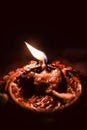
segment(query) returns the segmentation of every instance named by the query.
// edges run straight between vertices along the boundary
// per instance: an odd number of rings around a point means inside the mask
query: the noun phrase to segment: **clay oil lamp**
[[[1,94],[3,94],[2,90],[3,91],[8,94],[13,102],[23,108],[30,111],[41,112],[45,112],[45,113],[49,112],[53,112],[58,111],[65,108],[70,106],[76,102],[79,98],[82,92],[82,86],[79,75],[78,71],[77,71],[70,66],[67,66],[59,61],[55,61],[51,63],[48,63],[47,58],[47,57],[43,51],[38,50],[27,43],[25,41],[26,46],[27,46],[31,53],[36,59],[36,61],[32,60],[26,65],[21,68],[18,68],[14,71],[10,72],[6,75],[0,80],[0,88]]]

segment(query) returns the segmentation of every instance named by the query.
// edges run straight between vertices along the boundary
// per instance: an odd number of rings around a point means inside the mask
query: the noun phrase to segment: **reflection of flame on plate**
[[[12,74],[14,75],[9,76],[9,80],[11,77],[11,82],[9,82],[8,87],[8,91],[13,101],[19,105],[20,106],[28,110],[30,110],[38,112],[52,112],[60,110],[65,108],[76,102],[79,98],[82,92],[82,87],[79,77],[78,73],[70,67],[66,67],[66,70],[68,70],[72,73],[70,74],[71,78],[69,79],[65,72],[64,77],[67,82],[67,88],[65,94],[64,92],[59,93],[59,98],[54,96],[54,93],[52,96],[51,94],[39,95],[32,94],[32,96],[29,92],[30,97],[25,97],[22,92],[21,90],[20,92],[20,86],[16,85],[15,84],[14,82],[17,76],[18,77],[21,73],[22,74],[24,66],[23,68],[22,68],[17,71]],[[63,72],[65,68],[65,65],[59,63],[59,62],[55,62],[52,64],[59,68]],[[69,92],[72,96],[74,94],[73,98],[69,99],[66,100],[65,96],[66,97],[70,96],[68,94]],[[60,98],[60,97],[62,93],[62,98]],[[73,79],[72,81],[70,80]],[[12,78],[13,76],[13,80]]]

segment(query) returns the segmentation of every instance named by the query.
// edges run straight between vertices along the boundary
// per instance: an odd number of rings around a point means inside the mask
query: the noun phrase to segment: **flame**
[[[43,62],[45,62],[43,61],[47,62],[47,57],[45,53],[33,47],[29,44],[26,42],[25,43],[26,45],[30,51],[33,56],[37,59]]]

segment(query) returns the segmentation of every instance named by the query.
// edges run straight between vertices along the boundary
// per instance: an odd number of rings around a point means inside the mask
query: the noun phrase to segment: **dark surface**
[[[21,109],[10,103],[5,104],[4,106],[0,105],[0,129],[35,129],[84,129],[87,125],[87,91],[86,87],[87,81],[86,76],[87,78],[87,68],[86,70],[87,62],[87,31],[85,14],[85,10],[82,12],[78,10],[78,11],[73,14],[73,8],[66,11],[61,12],[62,9],[57,11],[55,7],[54,8],[54,9],[50,7],[51,13],[49,10],[48,5],[40,14],[40,12],[39,8],[37,14],[34,15],[32,11],[28,10],[30,6],[29,7],[25,9],[23,4],[22,13],[20,10],[18,5],[18,8],[14,7],[15,10],[13,12],[13,6],[9,6],[12,8],[10,10],[8,5],[7,8],[3,7],[5,10],[1,10],[2,14],[0,24],[0,76],[4,75],[5,74],[11,70],[13,70],[16,68],[26,64],[28,61],[34,59],[30,53],[27,49],[24,43],[24,41],[30,42],[31,40],[31,45],[43,51],[47,54],[49,61],[53,61],[56,59],[62,61],[63,63],[71,65],[81,72],[83,79],[83,89],[83,93],[79,101],[73,106],[66,110],[65,111],[54,114],[46,115],[39,115],[31,113]],[[36,9],[33,5],[34,12],[36,12],[37,8]],[[31,11],[31,15],[27,12]]]

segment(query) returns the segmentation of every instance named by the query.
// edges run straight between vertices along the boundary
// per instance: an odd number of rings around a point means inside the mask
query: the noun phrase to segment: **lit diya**
[[[0,83],[3,87],[4,89],[9,95],[14,103],[15,103],[24,108],[28,110],[30,110],[38,112],[52,112],[57,111],[61,109],[65,108],[76,102],[79,98],[82,92],[82,85],[80,79],[79,72],[74,69],[70,66],[67,66],[63,64],[58,61],[56,61],[50,64],[47,63],[47,56],[43,52],[36,49],[27,43],[25,43],[32,54],[38,61],[31,61],[26,65],[21,68],[16,69],[16,71],[13,71],[8,74],[9,75],[4,76]]]

